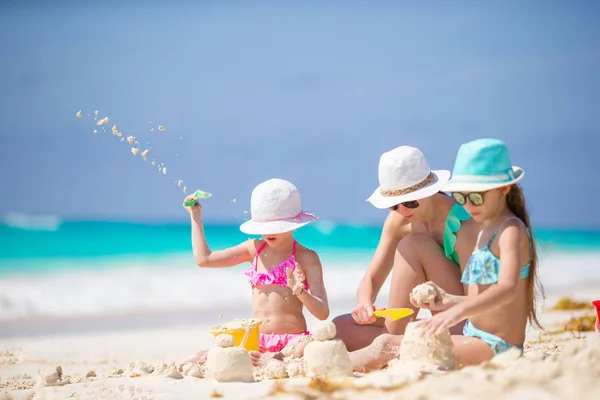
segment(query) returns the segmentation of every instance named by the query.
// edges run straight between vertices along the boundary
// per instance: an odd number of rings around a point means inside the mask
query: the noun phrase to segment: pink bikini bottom
[[[310,334],[307,330],[306,332],[294,334],[259,334],[259,341],[260,349],[259,347],[261,353],[270,352],[274,353],[279,352],[289,343],[293,340],[301,336],[308,335]]]

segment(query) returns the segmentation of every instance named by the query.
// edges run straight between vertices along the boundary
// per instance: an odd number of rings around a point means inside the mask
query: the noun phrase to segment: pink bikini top
[[[293,272],[295,268],[296,241],[294,241],[292,254],[285,260],[282,263],[268,271],[264,272],[257,272],[257,266],[258,258],[261,251],[266,247],[267,243],[263,243],[258,250],[250,267],[246,274],[250,279],[251,286],[254,287],[259,284],[264,285],[279,285],[287,288],[287,274],[286,270],[289,269]],[[305,280],[304,283],[304,289],[308,291],[308,286]]]

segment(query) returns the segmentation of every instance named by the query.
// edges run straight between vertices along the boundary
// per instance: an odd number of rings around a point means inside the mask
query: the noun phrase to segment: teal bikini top
[[[468,260],[461,278],[461,283],[472,285],[476,284],[485,285],[492,284],[498,282],[498,278],[500,263],[500,259],[493,254],[490,247],[493,241],[504,224],[511,220],[517,220],[523,223],[518,217],[511,217],[504,221],[492,235],[486,246],[478,249],[474,252]],[[529,278],[530,266],[532,259],[532,249],[531,236],[529,230],[525,226],[529,241],[530,255],[528,264],[521,267],[521,279]]]

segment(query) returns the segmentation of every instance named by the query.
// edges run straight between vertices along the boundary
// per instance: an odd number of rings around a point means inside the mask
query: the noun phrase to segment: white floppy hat
[[[376,207],[380,209],[388,208],[404,202],[417,200],[429,197],[440,191],[442,187],[450,178],[450,170],[431,170],[428,163],[423,154],[419,149],[409,146],[401,146],[381,155],[378,169],[379,181],[380,185],[367,200]]]
[[[301,198],[298,189],[291,183],[285,180],[279,179],[270,179],[261,183],[254,188],[251,198],[251,220],[245,222],[240,226],[240,230],[244,233],[262,235],[285,233],[299,228],[317,219],[313,214],[307,213],[302,210]]]

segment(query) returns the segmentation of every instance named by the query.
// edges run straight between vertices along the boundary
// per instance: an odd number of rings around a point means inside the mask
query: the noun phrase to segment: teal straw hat
[[[464,144],[459,148],[451,178],[442,190],[449,192],[481,192],[517,183],[524,177],[524,170],[512,165],[506,144],[502,140],[492,139],[479,139]]]

